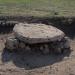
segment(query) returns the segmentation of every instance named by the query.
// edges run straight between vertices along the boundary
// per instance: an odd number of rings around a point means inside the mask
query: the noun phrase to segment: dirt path
[[[4,49],[4,45],[5,39],[7,36],[11,36],[13,34],[0,34],[0,75],[75,75],[75,40],[74,38],[70,40],[72,41],[70,42],[71,44],[72,51],[67,53],[68,54],[58,55],[42,55],[38,53],[37,54],[33,53],[25,53],[22,51],[15,53],[16,52],[11,53],[5,50]]]

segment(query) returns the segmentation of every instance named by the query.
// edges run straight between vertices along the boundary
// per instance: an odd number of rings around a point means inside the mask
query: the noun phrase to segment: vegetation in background
[[[16,15],[29,16],[33,16],[44,17],[59,16],[59,17],[62,16],[75,16],[75,0],[0,0],[0,15]]]

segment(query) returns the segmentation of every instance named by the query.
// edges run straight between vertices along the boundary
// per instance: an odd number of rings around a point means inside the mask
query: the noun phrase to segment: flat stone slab
[[[28,23],[22,24],[24,23],[18,23],[20,24],[16,24],[13,30],[16,37],[17,38],[20,40],[25,42],[26,43],[32,44],[33,43],[41,43],[53,41],[60,40],[65,36],[64,32],[63,32],[55,27],[51,26],[52,25],[38,24],[26,24]]]

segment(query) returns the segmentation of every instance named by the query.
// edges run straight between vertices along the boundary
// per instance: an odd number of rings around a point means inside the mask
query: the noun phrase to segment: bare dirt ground
[[[34,53],[24,52],[22,50],[18,52],[13,52],[11,53],[4,49],[4,43],[7,36],[11,36],[12,35],[11,33],[7,33],[3,32],[5,33],[0,33],[0,75],[75,75],[75,44],[74,31],[74,27],[70,28],[72,29],[66,29],[66,28],[63,30],[71,39],[70,43],[72,51],[65,54],[59,55],[53,55],[55,54],[49,55],[43,55],[38,53]],[[0,28],[0,32],[1,30],[3,28]]]

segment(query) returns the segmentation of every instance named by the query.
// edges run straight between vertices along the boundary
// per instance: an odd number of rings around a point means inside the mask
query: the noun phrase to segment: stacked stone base
[[[48,54],[52,52],[56,53],[60,54],[58,53],[63,53],[69,51],[67,50],[71,50],[70,49],[69,39],[65,37],[59,41],[60,40],[48,42],[42,43],[29,44],[19,40],[20,39],[18,39],[14,37],[8,37],[6,41],[5,48],[6,46],[6,49],[10,50],[8,51],[12,51],[17,50],[15,51],[20,50],[20,51],[23,50],[27,51],[27,50],[31,52],[34,51],[36,52],[37,50],[42,53],[44,54]]]

